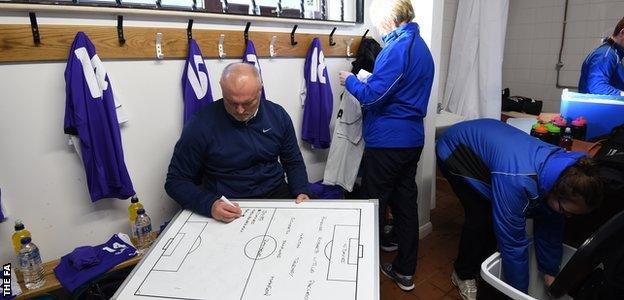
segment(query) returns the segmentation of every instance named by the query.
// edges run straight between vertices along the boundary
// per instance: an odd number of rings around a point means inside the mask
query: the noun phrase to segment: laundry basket
[[[479,281],[477,299],[481,300],[500,299],[529,300],[538,300],[551,299],[543,282],[543,275],[538,269],[533,245],[529,245],[529,294],[524,293],[514,288],[505,282],[503,276],[500,252],[496,252],[484,261],[481,266],[481,274],[482,280]],[[573,255],[576,251],[576,249],[563,244],[562,268]],[[566,295],[560,299],[572,299]]]

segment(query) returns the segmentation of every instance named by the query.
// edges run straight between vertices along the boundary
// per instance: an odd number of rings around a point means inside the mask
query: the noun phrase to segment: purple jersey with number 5
[[[315,148],[321,149],[328,148],[330,144],[330,131],[329,127],[333,106],[333,95],[325,63],[324,55],[318,38],[314,38],[307,53],[304,68],[304,73],[306,93],[302,126],[302,140],[309,143]]]
[[[193,114],[206,104],[213,102],[213,100],[207,68],[200,49],[195,40],[191,39],[190,38],[188,55],[184,70],[182,77],[182,82],[184,109],[184,124],[186,124]]]
[[[105,198],[114,198],[125,199],[135,194],[124,160],[120,132],[111,85],[101,60],[96,53],[95,47],[84,32],[78,32],[70,50],[67,65],[65,70],[66,92],[66,101],[64,125],[64,132],[79,137],[89,193],[92,202]]]

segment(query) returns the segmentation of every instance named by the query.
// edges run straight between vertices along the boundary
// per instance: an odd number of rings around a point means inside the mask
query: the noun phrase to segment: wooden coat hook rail
[[[99,56],[103,59],[155,59],[156,35],[162,33],[162,49],[165,59],[182,59],[187,57],[188,41],[190,36],[196,40],[205,58],[219,58],[219,36],[224,35],[223,51],[228,53],[227,58],[237,58],[242,57],[245,45],[245,35],[254,42],[259,57],[271,57],[271,47],[275,58],[284,57],[304,57],[313,38],[318,37],[322,44],[325,57],[347,57],[347,52],[356,53],[360,42],[360,36],[334,35],[330,39],[328,34],[311,34],[297,33],[295,42],[295,27],[292,32],[266,32],[250,31],[245,34],[243,26],[240,31],[228,30],[192,29],[192,19],[186,28],[169,28],[135,27],[123,26],[120,19],[118,26],[106,26],[38,25],[37,31],[39,43],[35,44],[33,37],[33,27],[29,25],[0,24],[0,62],[57,61],[66,61],[68,52],[77,31],[84,31],[95,45]],[[347,43],[353,39],[350,49],[347,49]],[[330,42],[336,44],[330,47]]]

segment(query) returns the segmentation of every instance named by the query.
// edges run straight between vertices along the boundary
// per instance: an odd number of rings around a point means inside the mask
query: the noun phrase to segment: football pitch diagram
[[[117,299],[341,299],[378,299],[378,271],[374,231],[374,205],[369,202],[356,202],[351,204],[314,202],[299,205],[289,202],[254,202],[240,201],[243,216],[228,225],[185,210],[180,213],[137,268],[118,292]]]

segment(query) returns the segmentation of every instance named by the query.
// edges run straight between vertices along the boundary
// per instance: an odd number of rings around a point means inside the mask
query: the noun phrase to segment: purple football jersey
[[[308,142],[312,147],[321,149],[328,148],[330,144],[330,131],[329,127],[333,106],[333,94],[331,88],[325,63],[324,55],[318,38],[314,38],[307,53],[304,68],[304,73],[306,93],[302,126],[302,140]]]
[[[62,257],[58,265],[54,270],[55,275],[63,287],[72,292],[82,285],[104,273],[121,263],[135,256],[137,251],[133,246],[127,243],[116,234],[103,244],[92,247],[97,254],[98,264],[79,270],[74,267],[70,261],[70,256],[73,252]]]
[[[252,41],[251,40],[247,40],[247,42],[245,52],[243,56],[243,62],[252,64],[257,69],[261,76],[262,76],[262,74],[258,58],[257,57],[255,47]],[[263,85],[262,90],[261,98],[262,100],[266,99],[265,91]]]
[[[84,32],[78,32],[70,50],[67,65],[65,70],[66,92],[66,101],[64,125],[64,133],[79,136],[81,146],[81,150],[91,202],[104,198],[114,198],[125,199],[135,194],[124,160],[120,132],[111,85],[105,69],[95,50],[94,46]]]
[[[195,40],[191,39],[189,41],[189,50],[187,59],[182,77],[182,82],[184,109],[184,124],[186,124],[193,114],[205,105],[212,102],[213,100],[208,72],[200,49]]]

